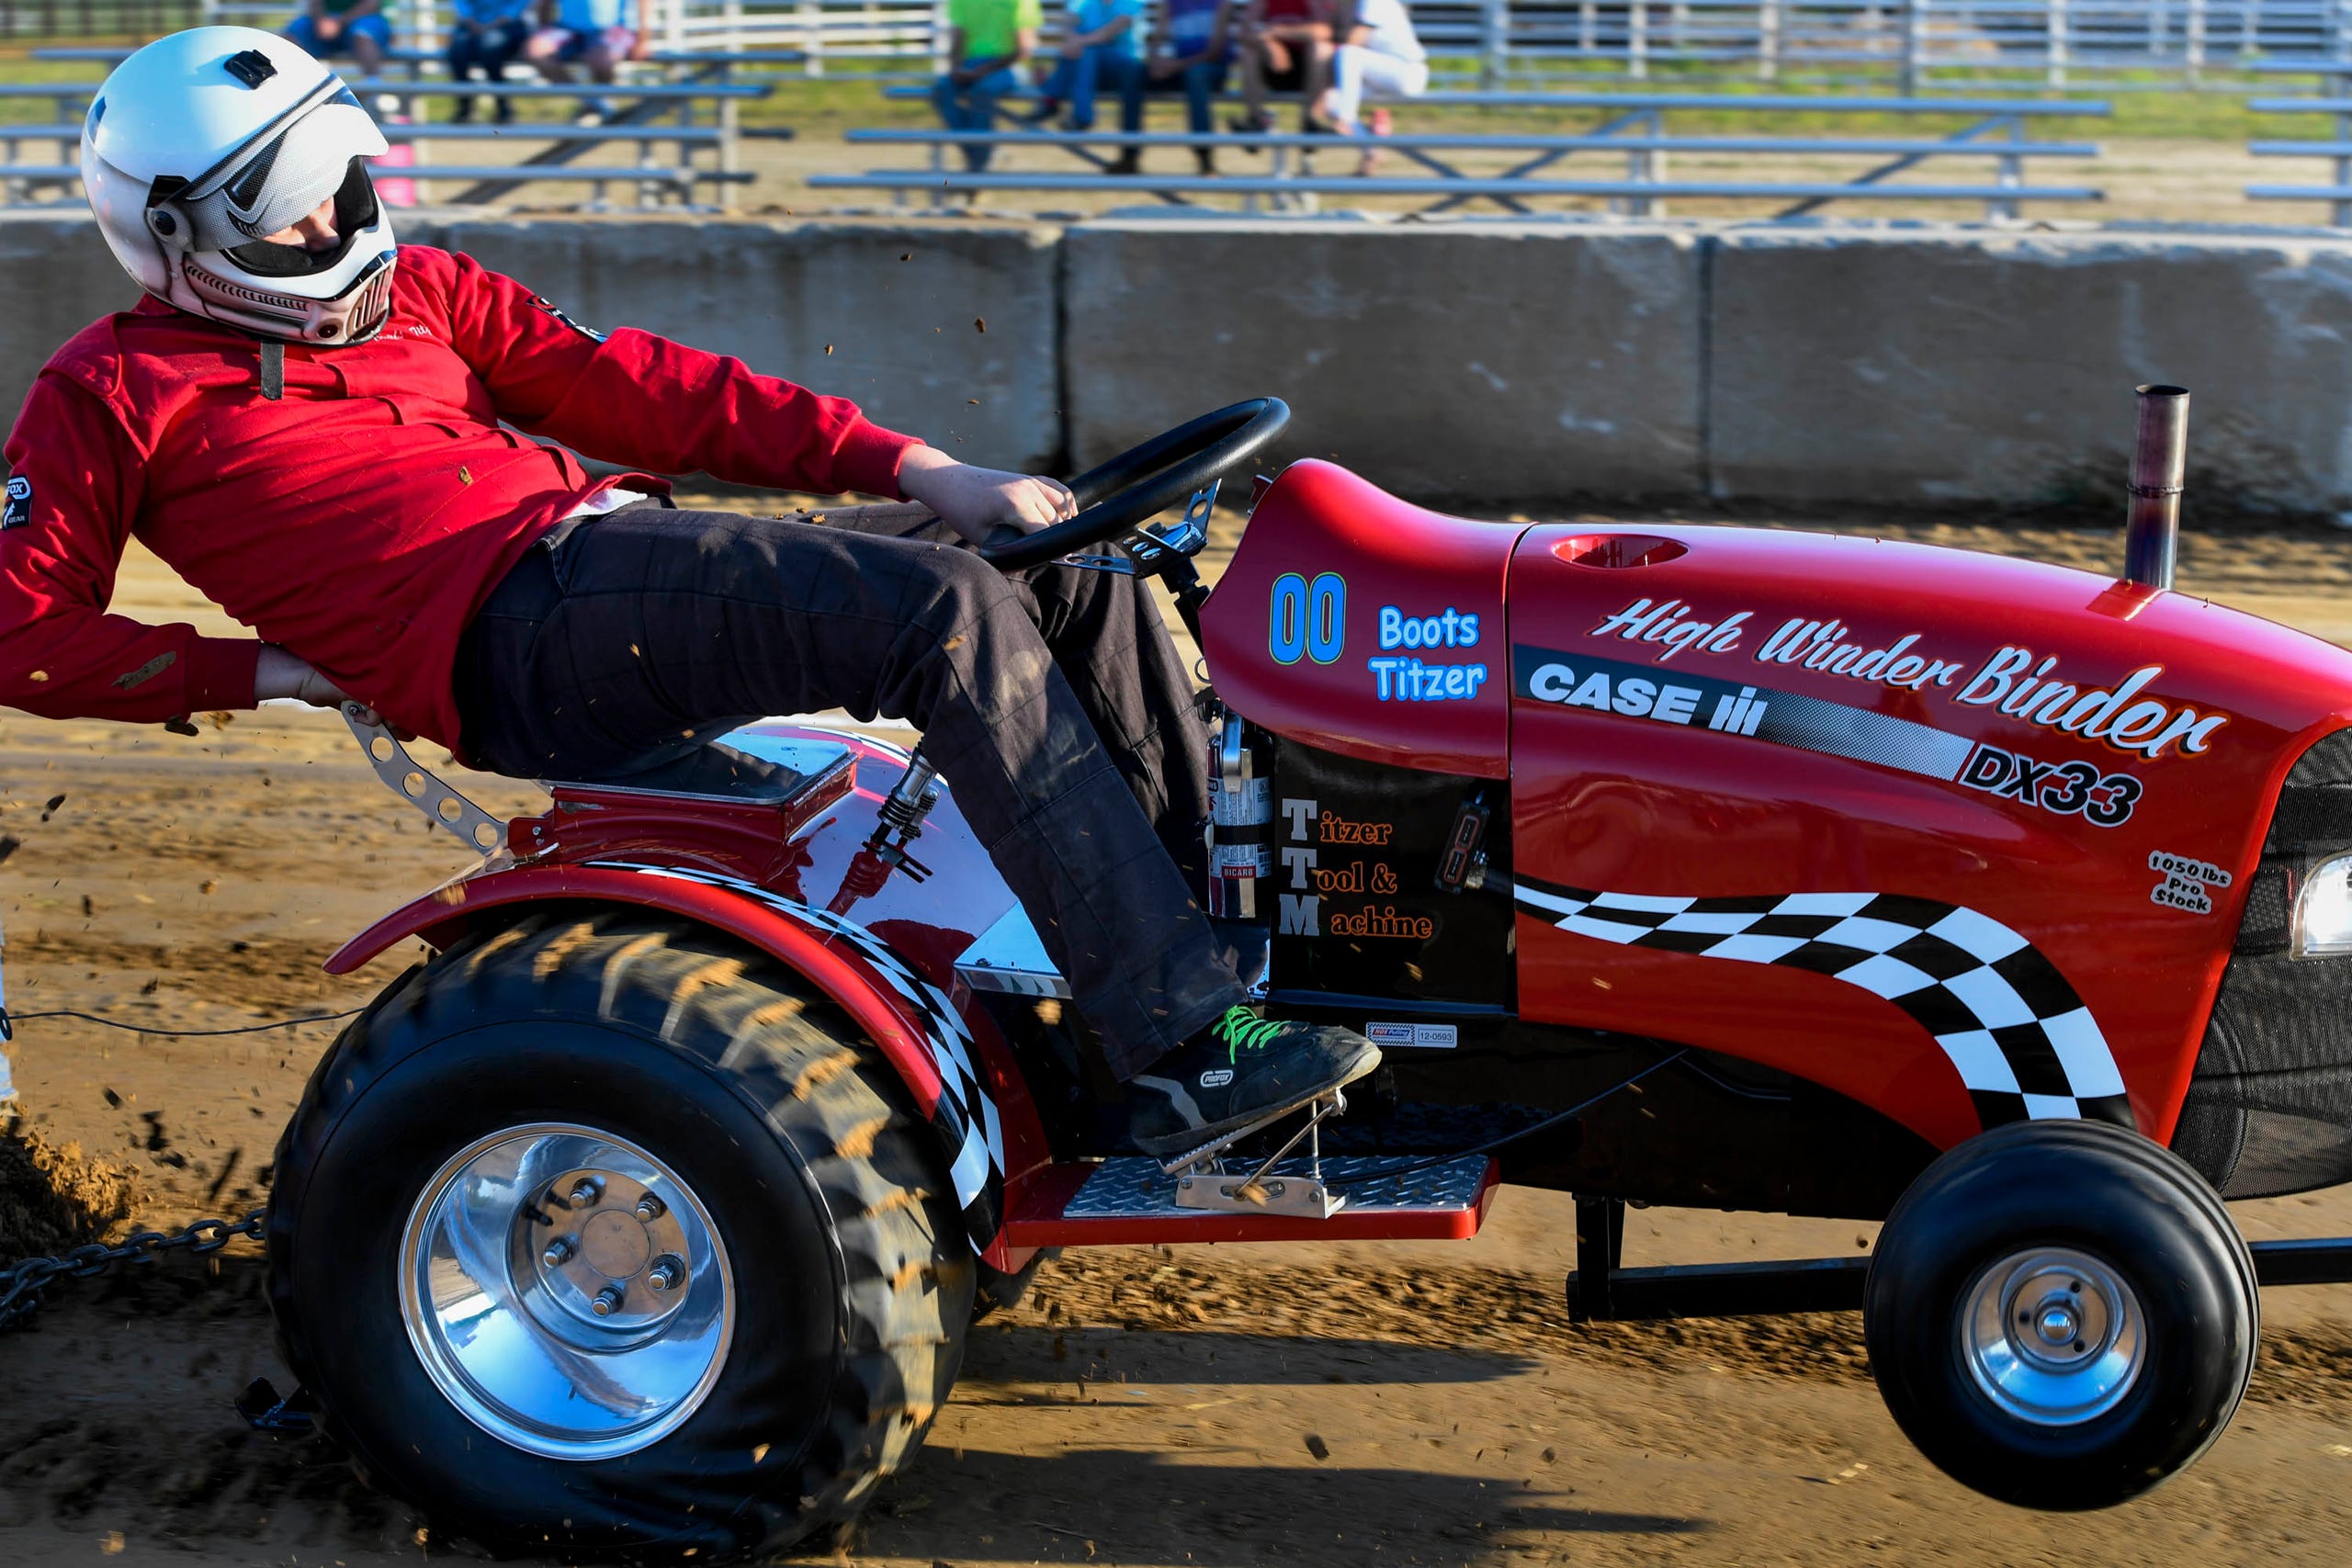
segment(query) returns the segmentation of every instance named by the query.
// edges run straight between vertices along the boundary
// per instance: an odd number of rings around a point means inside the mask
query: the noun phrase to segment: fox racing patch
[[[582,335],[600,344],[607,340],[607,333],[585,326],[545,297],[535,297],[534,304],[560,322]]]
[[[23,476],[12,476],[6,481],[5,502],[0,502],[0,529],[17,528],[31,522],[33,488],[30,479]]]

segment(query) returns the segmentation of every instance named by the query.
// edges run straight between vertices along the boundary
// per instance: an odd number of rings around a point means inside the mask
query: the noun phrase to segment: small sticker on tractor
[[[2207,862],[2158,850],[2148,856],[2148,868],[2160,874],[2162,880],[2151,890],[2151,901],[2162,906],[2200,915],[2211,914],[2213,907],[2208,887],[2229,887],[2233,874]]]
[[[1452,1024],[1435,1024],[1401,1021],[1372,1021],[1366,1025],[1365,1037],[1385,1048],[1399,1047],[1430,1049],[1453,1049],[1458,1044],[1458,1027]]]

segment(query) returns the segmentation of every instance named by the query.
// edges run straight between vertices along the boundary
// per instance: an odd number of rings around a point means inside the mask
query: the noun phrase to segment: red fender
[[[922,1038],[922,1023],[858,970],[843,953],[774,909],[721,887],[615,867],[521,867],[453,883],[393,912],[355,937],[327,960],[328,974],[347,975],[412,936],[441,948],[449,945],[485,911],[502,907],[564,900],[626,904],[671,912],[729,934],[771,954],[800,973],[851,1015],[898,1071],[927,1117],[933,1111],[942,1090],[940,1077]]]

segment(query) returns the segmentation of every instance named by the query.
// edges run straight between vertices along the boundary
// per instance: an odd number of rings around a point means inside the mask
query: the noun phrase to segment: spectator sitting
[[[1049,120],[1065,101],[1069,107],[1068,129],[1078,132],[1091,130],[1097,86],[1118,92],[1124,99],[1129,84],[1142,73],[1142,0],[1073,0],[1068,13],[1069,31],[1059,43],[1059,58],[1040,83],[1040,102],[1023,120],[1035,125]]]
[[[997,100],[1020,89],[1016,67],[1034,53],[1042,19],[1041,0],[947,0],[950,70],[935,83],[931,97],[945,126],[952,130],[991,131]],[[967,167],[977,173],[987,168],[992,150],[985,144],[966,144],[962,150]]]
[[[1271,92],[1297,92],[1302,97],[1302,124],[1312,127],[1311,107],[1321,94],[1332,35],[1330,0],[1249,0],[1241,18],[1240,61],[1245,113],[1231,125],[1236,132],[1264,132],[1273,124],[1266,104]]]
[[[637,0],[555,0],[555,23],[531,35],[525,46],[525,54],[551,84],[569,84],[573,62],[586,64],[592,81],[607,86],[615,82],[619,61],[644,58],[650,42],[639,28]],[[585,101],[574,122],[597,125],[616,118],[620,111],[609,97],[597,96]]]
[[[1332,61],[1329,87],[1320,96],[1319,112],[1333,129],[1351,137],[1363,134],[1363,106],[1366,96],[1395,98],[1417,96],[1427,90],[1430,73],[1426,51],[1414,31],[1403,0],[1347,0],[1349,9]],[[1376,151],[1366,148],[1357,172],[1369,175],[1376,164]],[[1381,122],[1374,128],[1385,134],[1385,111],[1374,110]]]
[[[530,14],[537,0],[456,0],[446,59],[452,80],[459,83],[469,80],[478,67],[486,82],[503,83],[505,68],[521,51],[531,31]],[[458,98],[452,118],[458,124],[471,120],[476,104],[470,95]],[[496,99],[495,119],[500,125],[511,122],[514,117],[512,98],[502,96]]]
[[[292,17],[283,29],[284,36],[314,57],[323,60],[344,52],[350,53],[363,76],[372,77],[379,73],[390,39],[390,22],[381,11],[381,0],[306,0],[305,9]]]
[[[1188,129],[1197,135],[1212,131],[1211,100],[1225,89],[1230,50],[1231,0],[1167,0],[1144,72],[1131,75],[1122,99],[1122,131],[1136,132],[1141,130],[1146,93],[1182,91],[1186,100]],[[1138,173],[1140,149],[1129,145],[1108,170],[1115,175]],[[1196,145],[1193,152],[1201,175],[1216,174],[1214,149]]]

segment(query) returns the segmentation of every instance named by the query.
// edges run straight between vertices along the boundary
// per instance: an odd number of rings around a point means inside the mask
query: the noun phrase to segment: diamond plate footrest
[[[1326,1156],[1321,1162],[1320,1181],[1334,1198],[1344,1198],[1348,1215],[1360,1216],[1399,1212],[1466,1211],[1476,1206],[1483,1193],[1488,1162],[1485,1156],[1465,1156],[1424,1166],[1419,1156]],[[1060,1215],[1064,1220],[1176,1218],[1196,1215],[1199,1210],[1179,1202],[1178,1179],[1165,1174],[1158,1162],[1142,1156],[1104,1160],[1068,1202]],[[1306,1183],[1314,1179],[1308,1160],[1282,1161],[1263,1180]],[[1227,1183],[1241,1180],[1241,1175],[1227,1175]]]

